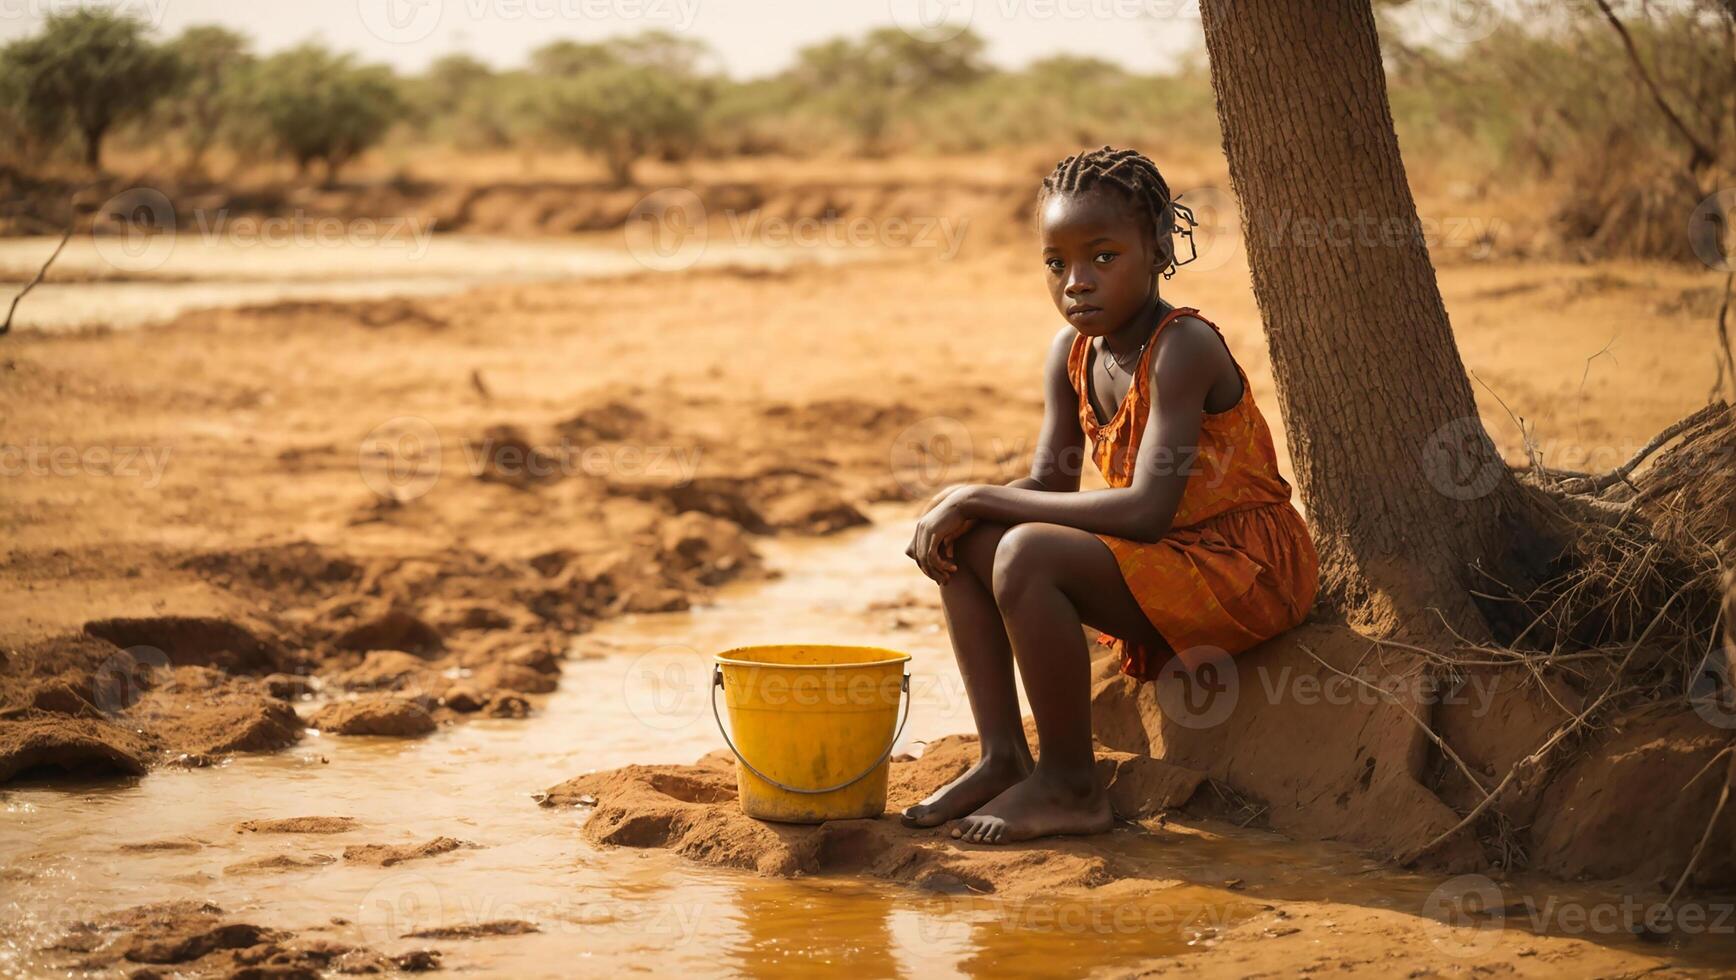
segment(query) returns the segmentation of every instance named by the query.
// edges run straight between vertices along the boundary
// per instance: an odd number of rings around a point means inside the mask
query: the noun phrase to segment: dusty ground
[[[268,307],[194,314],[148,330],[12,336],[0,343],[0,411],[8,455],[0,492],[0,780],[68,769],[139,773],[161,764],[205,765],[233,752],[281,748],[311,726],[328,732],[416,736],[476,715],[524,716],[554,687],[571,633],[617,613],[683,608],[722,583],[761,574],[754,539],[776,533],[822,534],[863,522],[865,504],[914,497],[947,481],[1016,472],[1040,415],[1040,362],[1058,321],[1042,294],[1038,264],[1003,213],[1022,199],[1005,172],[984,192],[913,191],[905,205],[929,213],[960,192],[977,223],[961,255],[893,254],[835,269],[636,276],[607,281],[492,288],[443,299]],[[1476,241],[1447,238],[1435,246],[1443,290],[1489,429],[1511,461],[1524,459],[1517,427],[1495,396],[1527,421],[1552,465],[1593,470],[1610,467],[1706,399],[1721,281],[1701,269],[1481,261]],[[1388,972],[1449,927],[1389,911],[1318,904],[1290,893],[1220,937],[1216,956],[1166,963],[1157,972],[1293,970],[1299,966]],[[886,877],[917,882],[934,867],[1002,892],[1028,886],[1135,888],[1113,870],[1115,844],[1069,843],[1050,856],[985,857],[877,824],[828,832],[842,844],[795,844],[722,863],[780,874],[795,869],[880,874],[881,851],[910,857]],[[1237,237],[1226,229],[1165,293],[1220,323],[1284,449],[1269,369]],[[1534,950],[1452,960],[1453,971],[1639,973],[1660,965],[1647,955],[1573,940],[1540,938]],[[732,781],[710,763],[698,767],[717,794],[703,816],[758,835],[727,806]],[[120,936],[159,913],[196,932],[222,917],[213,910],[176,908],[111,923]],[[950,754],[900,765],[897,797],[920,795]],[[669,831],[635,840],[598,814],[585,831],[603,843],[680,846]],[[290,940],[276,934],[235,938],[224,950]],[[767,193],[797,215],[816,202]],[[317,967],[347,952],[294,952]],[[1473,205],[1440,197],[1437,213],[1476,211]],[[898,213],[897,197],[879,196],[876,214]],[[791,855],[818,846],[812,869]],[[630,773],[591,792],[631,787]]]

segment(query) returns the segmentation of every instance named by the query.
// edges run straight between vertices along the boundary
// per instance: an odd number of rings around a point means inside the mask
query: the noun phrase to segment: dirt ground
[[[761,272],[723,270],[484,289],[450,297],[215,310],[136,330],[13,335],[0,343],[0,413],[8,456],[0,493],[0,780],[78,770],[132,773],[290,745],[307,729],[416,737],[471,717],[524,717],[556,686],[571,634],[614,614],[686,608],[725,583],[763,575],[755,541],[768,534],[824,534],[865,523],[868,504],[913,499],[951,480],[1005,478],[1019,472],[1040,416],[1039,368],[1058,321],[1042,290],[1039,262],[997,191],[971,195],[972,226],[957,256],[893,249],[838,266]],[[1707,400],[1721,279],[1701,268],[1491,259],[1472,234],[1446,235],[1434,246],[1442,288],[1487,427],[1511,462],[1525,457],[1515,415],[1524,419],[1552,466],[1607,469]],[[734,782],[712,760],[688,772],[716,785],[694,800],[644,798],[631,770],[583,786],[619,815],[662,813],[654,839],[622,840],[600,810],[584,831],[599,843],[668,847],[764,873],[870,874],[919,884],[937,869],[1005,895],[1050,888],[1138,888],[1114,854],[1128,833],[1010,856],[920,842],[883,820],[829,845],[784,835],[776,848],[728,805]],[[1429,944],[1456,941],[1451,927],[1398,912],[1284,895],[1216,938],[1213,954],[1152,964],[1151,973],[1377,972],[1430,967]],[[1222,327],[1285,451],[1269,366],[1234,222],[1226,218],[1199,262],[1163,288],[1174,303],[1196,306]],[[1457,958],[1444,972],[1629,975],[1661,969],[1665,960],[1628,948],[1542,936],[1534,944]],[[895,807],[964,758],[961,742],[895,767]],[[1485,206],[1441,192],[1424,212],[1475,217]],[[184,908],[160,914],[203,923],[217,913]],[[916,189],[916,208],[947,196]],[[729,847],[693,845],[716,831]]]

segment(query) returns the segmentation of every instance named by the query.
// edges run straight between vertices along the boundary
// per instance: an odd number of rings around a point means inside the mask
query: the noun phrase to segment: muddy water
[[[382,231],[377,238],[324,239],[286,234],[279,238],[240,238],[189,233],[134,242],[119,236],[74,235],[54,264],[49,277],[20,304],[13,325],[27,329],[65,329],[85,325],[136,326],[164,321],[191,309],[288,301],[372,299],[452,293],[483,285],[622,275],[669,267],[653,252],[642,262],[619,233],[532,241],[468,235],[390,234]],[[803,263],[831,263],[863,257],[866,249],[732,244],[717,244],[682,260],[681,268],[780,269]],[[57,237],[0,238],[0,281],[18,286],[31,279],[59,242]],[[0,292],[8,305],[13,287]]]
[[[477,721],[416,741],[311,736],[282,754],[238,757],[213,770],[160,770],[129,784],[11,788],[1,793],[0,974],[40,972],[40,948],[76,921],[141,903],[181,898],[216,902],[230,917],[392,952],[430,946],[443,949],[447,967],[518,976],[551,976],[621,970],[809,976],[818,971],[863,976],[1085,974],[1213,948],[1220,932],[1273,903],[1326,900],[1424,913],[1433,880],[1391,873],[1339,847],[1292,843],[1254,831],[1186,829],[1158,835],[1124,827],[1107,836],[1103,847],[1142,870],[1155,888],[1011,903],[989,897],[934,895],[882,883],[844,879],[778,880],[697,866],[663,852],[592,848],[577,833],[585,811],[540,809],[535,793],[581,772],[635,762],[687,762],[719,746],[706,703],[708,654],[734,645],[804,639],[893,644],[912,653],[915,697],[907,744],[970,727],[967,712],[941,631],[932,627],[893,629],[882,603],[923,588],[924,581],[902,556],[905,522],[889,521],[824,543],[772,542],[767,549],[780,580],[727,590],[711,605],[684,613],[618,620],[578,639],[558,693],[530,721]],[[331,862],[263,875],[225,872],[236,863],[275,856],[336,857],[351,843],[418,843],[443,834],[479,846],[389,869]],[[237,833],[241,820],[311,815],[354,816],[360,827],[334,836]],[[464,941],[406,940],[408,931],[519,918],[541,926],[535,935]],[[1231,879],[1260,880],[1257,894],[1232,889]],[[139,850],[137,844],[166,841],[177,849]]]

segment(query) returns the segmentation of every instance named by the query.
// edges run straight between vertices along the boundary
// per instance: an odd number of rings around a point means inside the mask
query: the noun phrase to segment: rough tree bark
[[[1522,588],[1540,580],[1559,547],[1545,508],[1512,476],[1482,425],[1438,288],[1394,131],[1370,0],[1201,0],[1213,84],[1233,188],[1239,199],[1253,284],[1264,324],[1299,490],[1322,557],[1321,600],[1360,625],[1404,632],[1440,627],[1431,607],[1466,635],[1500,637],[1510,629],[1499,606],[1474,599],[1471,591],[1500,592],[1489,575]]]

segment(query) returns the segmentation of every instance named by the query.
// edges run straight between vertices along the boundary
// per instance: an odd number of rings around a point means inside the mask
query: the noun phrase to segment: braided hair
[[[1168,185],[1154,163],[1138,151],[1130,149],[1117,150],[1106,145],[1101,148],[1070,156],[1060,162],[1043,181],[1038,206],[1055,194],[1082,194],[1100,187],[1112,188],[1141,210],[1158,247],[1165,250],[1169,260],[1162,272],[1165,279],[1172,278],[1179,266],[1198,258],[1191,228],[1198,225],[1192,210],[1172,196]],[[1178,233],[1188,240],[1191,255],[1185,260],[1178,260],[1173,238]]]

